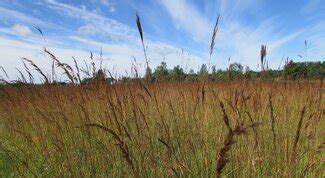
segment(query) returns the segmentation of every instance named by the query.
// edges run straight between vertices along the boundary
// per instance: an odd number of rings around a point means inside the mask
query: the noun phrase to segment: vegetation
[[[260,71],[252,71],[247,66],[244,72],[244,67],[239,63],[234,63],[230,64],[227,70],[216,70],[216,66],[212,66],[212,72],[209,73],[207,65],[203,64],[198,72],[196,73],[191,69],[187,74],[184,69],[179,66],[176,66],[171,70],[167,68],[167,64],[163,62],[155,68],[154,72],[152,72],[152,68],[148,67],[145,74],[143,78],[137,78],[145,82],[153,83],[154,82],[170,82],[191,81],[204,81],[208,80],[213,81],[218,81],[240,79],[258,79],[260,78],[272,80],[276,79],[287,80],[310,79],[323,79],[325,76],[325,61],[319,62],[294,62],[291,60],[288,64],[284,66],[284,69],[278,70],[271,70],[271,69]],[[118,79],[117,82],[127,83],[135,79],[131,77],[123,77],[122,79]],[[112,81],[112,79],[108,77],[108,81]],[[87,80],[92,80],[88,78]]]
[[[81,68],[74,58],[75,66],[63,63],[45,48],[45,53],[53,59],[52,75],[45,74],[33,61],[23,58],[23,62],[26,76],[19,69],[20,77],[15,81],[1,80],[3,84],[0,88],[0,177],[171,177],[266,177],[322,177],[324,170],[324,88],[323,79],[325,72],[325,62],[311,62],[297,63],[287,60],[283,70],[270,70],[266,64],[266,45],[261,46],[261,59],[262,71],[252,71],[238,63],[230,64],[226,71],[218,70],[213,66],[203,64],[197,74],[192,70],[187,72],[179,66],[169,69],[164,61],[152,71],[148,63],[140,19],[137,15],[137,23],[146,61],[145,75],[141,78],[134,67],[135,77],[114,78],[111,73],[101,67],[97,69],[91,53],[90,63]],[[63,71],[68,81],[63,83],[56,80],[54,69],[55,65]],[[43,84],[35,84],[30,65],[38,72],[43,80]],[[213,52],[218,25],[219,17],[214,28],[210,50],[210,58]],[[6,71],[1,67],[4,74],[8,77]]]
[[[277,177],[298,176],[321,177],[324,169],[323,153],[324,149],[324,85],[318,81],[292,81],[282,82],[241,80],[237,81],[141,84],[97,84],[78,86],[51,85],[16,87],[2,87],[0,94],[0,141],[0,171],[2,177],[13,176],[72,176],[76,177],[91,176],[109,176],[118,177],[133,176],[137,177],[170,176],[187,176],[210,177],[216,175],[236,177],[259,177],[268,176]]]

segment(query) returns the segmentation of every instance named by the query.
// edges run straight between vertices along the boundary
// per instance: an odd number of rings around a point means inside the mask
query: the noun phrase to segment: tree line
[[[272,69],[267,69],[260,71],[256,71],[252,70],[248,67],[244,67],[241,63],[234,63],[230,64],[226,70],[216,69],[216,66],[212,66],[210,71],[206,64],[202,64],[199,71],[190,70],[187,72],[180,66],[178,65],[169,70],[167,67],[167,63],[163,62],[159,65],[153,70],[149,67],[146,68],[145,76],[141,77],[121,77],[118,81],[122,83],[126,83],[138,80],[140,80],[151,83],[158,82],[170,82],[193,81],[207,80],[214,81],[223,80],[244,79],[242,78],[251,79],[255,79],[259,78],[268,79],[281,79],[286,80],[309,79],[321,79],[325,77],[325,61],[311,62],[296,62],[290,61],[281,69],[276,70]],[[116,79],[109,77],[104,80],[111,82]],[[85,82],[89,82],[90,79],[86,79]]]
[[[214,66],[212,66],[210,71],[207,64],[202,64],[200,68],[196,73],[194,70],[185,71],[180,65],[175,66],[171,69],[168,69],[166,62],[162,62],[153,70],[147,65],[144,76],[137,75],[134,77],[126,76],[122,76],[118,78],[114,77],[110,73],[103,69],[97,70],[92,77],[86,77],[80,80],[80,84],[88,84],[102,82],[111,84],[114,83],[132,83],[141,81],[149,83],[162,82],[176,82],[215,81],[223,81],[241,79],[260,79],[271,80],[275,79],[286,80],[309,79],[323,79],[325,76],[325,61],[311,62],[295,62],[291,61],[287,61],[283,68],[276,70],[266,67],[260,71],[255,71],[246,66],[246,67],[239,63],[233,63],[229,65],[227,69],[224,70],[218,69]],[[24,82],[21,82],[21,80],[17,80],[12,82],[0,82],[0,85],[12,85],[14,86],[28,83]],[[70,82],[55,81],[51,84],[67,85]]]

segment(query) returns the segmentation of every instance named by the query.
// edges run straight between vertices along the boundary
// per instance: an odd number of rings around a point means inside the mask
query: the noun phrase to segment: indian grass
[[[273,81],[242,81],[205,82],[203,87],[201,82],[187,83],[161,83],[151,84],[137,83],[108,85],[102,83],[86,85],[28,85],[19,87],[3,86],[0,91],[0,168],[1,176],[22,176],[26,177],[41,176],[91,176],[136,177],[173,176],[210,177],[221,176],[244,177],[259,177],[270,176],[275,177],[294,176],[321,177],[324,169],[324,105],[322,91],[319,87],[323,87],[319,81]],[[274,134],[270,128],[270,93],[272,97],[273,114],[276,116]],[[306,106],[305,113],[300,109]],[[221,108],[219,100],[224,104]],[[258,127],[252,126],[259,122]]]

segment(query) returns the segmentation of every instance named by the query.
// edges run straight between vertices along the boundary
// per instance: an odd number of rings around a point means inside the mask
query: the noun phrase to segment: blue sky
[[[266,44],[268,51],[267,57],[270,67],[277,68],[283,64],[282,58],[288,57],[298,61],[325,59],[325,1],[318,0],[171,0],[86,0],[82,1],[72,0],[0,0],[0,65],[6,69],[13,78],[17,73],[15,68],[21,68],[20,56],[32,59],[46,71],[51,69],[51,60],[42,51],[43,46],[47,47],[61,60],[68,63],[73,63],[72,56],[76,57],[80,63],[89,58],[89,51],[94,51],[98,64],[100,49],[103,48],[103,65],[117,75],[130,73],[134,56],[137,60],[136,64],[140,69],[144,69],[144,58],[135,22],[135,16],[136,10],[141,17],[150,64],[153,68],[162,61],[166,62],[170,68],[176,65],[180,65],[187,70],[192,69],[197,70],[200,65],[209,61],[208,53],[210,40],[213,28],[217,15],[221,15],[219,30],[216,39],[216,50],[210,62],[218,68],[226,68],[229,64],[228,59],[231,55],[231,62],[239,62],[253,69],[258,69],[260,44]],[[44,31],[45,41],[38,33],[34,26],[38,26]],[[308,41],[307,52],[305,56],[304,41]],[[302,55],[305,59],[297,56]]]

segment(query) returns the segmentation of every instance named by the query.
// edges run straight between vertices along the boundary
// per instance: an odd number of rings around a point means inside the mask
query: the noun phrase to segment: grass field
[[[81,85],[33,85],[17,87],[4,86],[0,88],[0,177],[32,176],[46,177],[50,176],[61,177],[107,176],[112,177],[163,177],[168,176],[191,177],[218,177],[222,176],[233,177],[324,177],[324,167],[325,126],[324,119],[324,86],[321,81],[280,81],[243,80],[239,81],[201,82],[188,83],[124,84],[107,85],[103,84]]]

